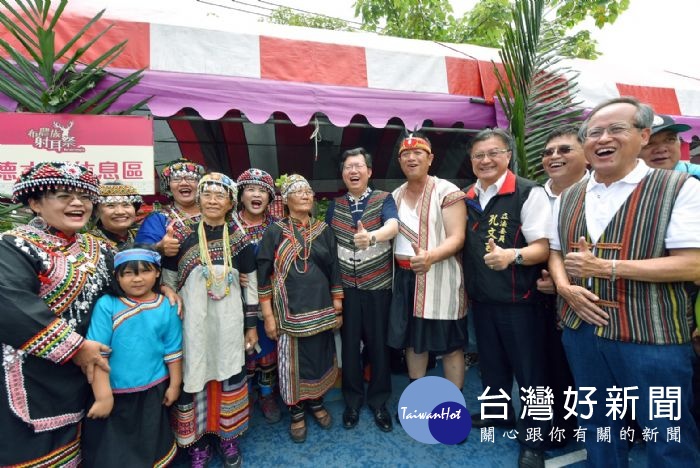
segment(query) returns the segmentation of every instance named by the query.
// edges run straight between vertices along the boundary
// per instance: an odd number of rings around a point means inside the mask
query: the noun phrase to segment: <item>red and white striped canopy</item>
[[[460,121],[466,128],[479,128],[497,123],[492,103],[496,85],[492,61],[498,61],[497,51],[477,46],[447,44],[395,38],[366,33],[330,31],[259,23],[245,24],[214,16],[181,15],[175,8],[150,19],[138,10],[122,10],[110,16],[110,11],[93,30],[97,31],[110,24],[115,25],[92,52],[92,59],[118,41],[128,39],[127,51],[112,66],[125,69],[145,68],[148,72],[132,99],[154,95],[148,106],[155,116],[170,116],[185,108],[191,108],[207,119],[218,119],[231,110],[241,111],[251,122],[262,123],[275,112],[284,112],[296,125],[306,125],[316,112],[323,112],[337,126],[347,125],[355,115],[363,115],[372,126],[383,127],[392,117],[400,118],[408,128],[420,127],[426,119],[438,126],[451,126]],[[700,134],[700,82],[663,71],[613,66],[596,61],[572,60],[569,65],[579,72],[580,98],[586,107],[592,107],[604,99],[621,95],[632,95],[652,105],[658,113],[672,114],[694,127],[692,134]],[[60,26],[59,43],[77,32],[93,12],[70,6]]]

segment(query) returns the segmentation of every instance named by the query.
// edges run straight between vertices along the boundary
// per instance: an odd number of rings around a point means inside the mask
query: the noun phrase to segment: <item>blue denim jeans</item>
[[[564,328],[563,342],[577,388],[593,387],[597,390],[590,398],[596,402],[591,419],[582,419],[580,415],[589,413],[589,406],[580,404],[586,393],[579,390],[579,426],[586,429],[586,447],[588,455],[588,465],[596,467],[628,467],[628,445],[626,440],[621,440],[620,433],[626,421],[606,416],[610,408],[606,407],[607,389],[614,386],[622,389],[635,386],[639,388],[629,393],[638,396],[635,418],[641,428],[655,428],[658,433],[655,442],[649,440],[646,444],[648,467],[673,467],[700,466],[700,452],[698,448],[698,430],[690,411],[692,403],[692,392],[691,388],[694,353],[690,344],[678,345],[649,345],[624,342],[601,338],[595,335],[595,326],[583,324],[577,329]],[[671,387],[681,388],[680,419],[676,420],[656,417],[650,418],[650,402],[649,387]],[[596,434],[599,427],[610,427],[610,442],[597,442]],[[672,441],[667,442],[667,428],[680,427],[680,443]]]

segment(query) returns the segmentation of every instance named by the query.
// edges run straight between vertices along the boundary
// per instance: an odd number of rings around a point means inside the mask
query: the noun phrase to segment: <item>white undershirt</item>
[[[638,159],[636,167],[622,179],[613,183],[608,186],[595,180],[595,172],[592,172],[586,187],[585,203],[586,227],[592,243],[596,243],[617,212],[645,176],[654,169],[648,167],[643,160]],[[700,248],[700,182],[691,177],[681,188],[674,204],[665,237],[665,245],[666,249],[691,248]],[[560,240],[558,230],[558,217],[561,202],[559,197],[554,204],[553,211],[555,215],[549,231],[550,239],[550,248],[554,250],[561,250]]]
[[[398,212],[400,221],[412,230],[417,233],[419,232],[419,219],[416,210],[410,208],[406,202],[400,204]],[[414,256],[415,254],[410,242],[403,234],[399,233],[395,239],[395,254],[405,256]]]
[[[551,208],[554,208],[555,201],[561,196],[561,192],[559,195],[555,195],[552,190],[552,185],[553,181],[550,177],[545,183],[543,187],[549,199]],[[583,175],[578,181],[573,184],[580,182],[588,178],[590,173],[586,170]],[[557,214],[553,212],[552,215],[554,216]]]
[[[520,218],[521,220],[521,230],[526,241],[530,244],[540,239],[547,238],[551,222],[551,211],[541,208],[549,205],[547,194],[542,187],[538,186],[532,188],[527,198],[521,208]],[[506,172],[493,184],[484,191],[481,187],[480,181],[477,182],[474,188],[479,200],[480,205],[483,209],[493,197],[498,194],[504,183],[507,173]]]

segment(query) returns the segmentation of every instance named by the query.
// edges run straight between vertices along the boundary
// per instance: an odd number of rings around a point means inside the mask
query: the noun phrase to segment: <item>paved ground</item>
[[[291,441],[287,433],[289,421],[286,411],[281,422],[274,425],[267,424],[256,406],[248,432],[241,438],[240,445],[243,456],[243,464],[248,466],[353,467],[375,466],[404,467],[516,467],[519,448],[517,442],[503,437],[503,433],[496,432],[495,443],[480,442],[480,434],[478,430],[471,433],[466,443],[457,446],[433,445],[422,444],[412,439],[397,423],[392,433],[382,433],[374,424],[372,416],[368,409],[362,409],[359,425],[352,430],[345,430],[342,426],[342,414],[344,407],[338,390],[333,390],[329,393],[327,406],[334,419],[333,428],[325,431],[319,428],[309,415],[307,422],[309,429],[307,440],[304,444],[296,444]],[[566,448],[548,452],[546,464],[548,468],[568,466],[584,467],[585,452],[582,445],[571,442]],[[476,397],[482,391],[477,365],[467,372],[464,392],[469,410],[475,412],[478,408]],[[401,393],[408,383],[405,376],[393,375],[394,390],[390,408],[396,408]],[[643,447],[635,447],[630,454],[630,467],[646,467]],[[173,466],[184,467],[189,465],[188,457],[182,452]],[[221,467],[221,460],[215,459],[210,466]],[[439,369],[434,369],[430,374],[441,375]]]

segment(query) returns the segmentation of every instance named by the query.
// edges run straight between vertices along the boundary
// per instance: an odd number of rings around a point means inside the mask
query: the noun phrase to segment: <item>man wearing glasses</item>
[[[579,392],[579,423],[587,433],[586,446],[589,464],[593,466],[628,466],[627,441],[618,435],[624,430],[624,411],[614,411],[599,404],[591,408],[581,400],[585,398],[602,403],[610,396],[622,398],[640,426],[659,434],[646,445],[648,466],[700,466],[697,429],[690,412],[693,351],[690,344],[692,321],[692,282],[700,278],[700,183],[682,172],[651,169],[638,156],[649,138],[654,116],[652,109],[633,98],[623,97],[606,101],[593,109],[581,128],[585,154],[592,168],[591,177],[569,188],[555,204],[556,217],[551,230],[550,272],[560,296],[564,348]],[[600,428],[609,428],[612,439],[599,441],[595,434]]]
[[[554,399],[552,426],[558,430],[565,429],[561,440],[548,439],[548,447],[561,447],[574,438],[577,422],[575,417],[564,418],[568,413],[565,407],[565,391],[570,387],[574,387],[573,379],[561,342],[561,331],[558,325],[556,306],[556,291],[548,271],[543,268],[541,277],[537,282],[537,289],[546,295],[546,337],[545,341],[549,379]],[[551,209],[564,190],[578,182],[588,178],[587,162],[584,153],[578,126],[570,125],[557,128],[548,135],[542,155],[542,165],[549,178],[543,186],[548,197]]]
[[[542,155],[542,165],[549,178],[545,184],[544,189],[551,203],[558,198],[565,189],[578,182],[588,177],[587,164],[583,150],[582,142],[578,134],[578,126],[564,126],[553,131],[548,135]]]
[[[680,161],[681,151],[681,141],[679,136],[679,132],[685,132],[692,128],[685,124],[676,123],[670,116],[664,115],[655,115],[649,141],[641,150],[640,156],[648,166],[653,168],[675,170],[688,173],[693,176],[700,178],[700,165],[693,164],[685,161]]]
[[[385,404],[391,394],[391,373],[389,365],[389,350],[386,343],[388,315],[391,298],[393,263],[391,240],[398,234],[398,212],[393,197],[387,192],[370,189],[369,182],[372,172],[372,157],[363,147],[344,151],[341,157],[340,167],[342,178],[348,190],[347,194],[332,201],[326,213],[326,222],[335,232],[344,292],[343,306],[344,318],[341,330],[342,344],[342,390],[346,406],[343,416],[343,424],[346,429],[354,428],[359,420],[359,411],[363,403],[365,393],[360,348],[362,342],[367,350],[371,372],[366,399],[374,414],[375,423],[381,431],[390,432],[394,426]]]
[[[478,182],[466,189],[467,231],[463,254],[465,277],[474,320],[484,394],[505,404],[504,410],[495,414],[482,407],[481,417],[472,417],[473,427],[515,427],[517,419],[510,401],[514,375],[521,389],[521,398],[528,398],[526,391],[548,385],[545,365],[545,316],[536,282],[549,253],[547,230],[552,218],[544,189],[533,182],[517,176],[508,169],[512,154],[512,137],[507,131],[497,128],[481,130],[471,141],[470,160]],[[526,436],[538,428],[545,437],[550,424],[546,419],[527,412],[527,403],[523,399],[523,410],[516,433],[521,446],[519,467],[544,467],[543,442]]]

